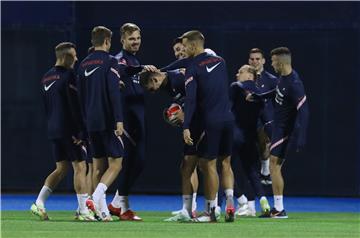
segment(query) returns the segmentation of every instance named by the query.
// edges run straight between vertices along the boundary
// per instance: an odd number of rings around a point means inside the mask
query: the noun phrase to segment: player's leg
[[[270,209],[267,199],[265,195],[265,192],[259,177],[258,170],[259,169],[258,162],[258,149],[256,145],[256,141],[254,139],[253,141],[249,141],[244,145],[243,154],[241,157],[245,173],[257,197],[259,197],[262,212],[262,216],[266,216],[269,215]]]
[[[84,221],[96,221],[92,213],[90,213],[86,205],[86,201],[88,198],[88,188],[86,182],[86,163],[83,159],[83,161],[74,160],[72,164],[74,171],[74,180],[73,178],[74,186],[74,190],[76,191],[77,197],[78,202],[79,212],[77,219]]]
[[[198,176],[197,169],[196,166],[191,176],[191,182],[193,190],[192,205],[192,212],[193,216],[196,215],[197,204],[196,200],[198,188],[199,186],[199,181]]]
[[[204,188],[205,204],[206,205],[205,210],[210,216],[215,213],[215,209],[217,205],[215,200],[216,196],[219,186],[219,179],[216,166],[217,160],[215,159],[210,159],[212,160],[201,158],[199,161],[199,168],[200,166],[203,173]],[[210,217],[211,221],[215,221],[218,220],[214,217]]]
[[[181,169],[182,183],[183,203],[185,210],[187,210],[189,214],[192,214],[192,210],[193,192],[194,194],[193,186],[191,182],[191,178],[198,163],[198,157],[194,155],[186,155],[188,156],[184,156],[184,159],[182,163]]]
[[[258,131],[258,142],[260,154],[261,170],[260,174],[261,176],[261,181],[264,185],[268,185],[272,183],[271,181],[270,174],[269,164],[270,148],[270,141],[268,136],[264,129],[264,127],[260,127]]]
[[[87,165],[86,180],[85,178],[86,182],[86,186],[87,188],[86,192],[89,194],[92,194],[95,188],[94,189],[93,178],[93,163],[91,159],[91,162],[88,162]]]
[[[99,158],[94,157],[92,165],[93,165],[92,171],[93,169],[92,178],[92,183],[95,189],[97,187],[102,177],[106,170],[106,158],[104,157],[97,157]]]
[[[109,186],[113,183],[118,176],[122,168],[122,164],[124,152],[124,143],[121,137],[117,137],[114,133],[110,132],[106,134],[106,153],[108,157],[108,167],[101,179],[99,186],[95,190],[94,195],[97,191],[99,194],[99,201],[101,213],[103,220],[112,220],[106,201],[106,191]]]
[[[99,179],[99,183],[97,184],[92,197],[93,201],[88,199],[87,204],[88,208],[97,214],[102,220],[107,221],[111,220],[111,217],[107,208],[106,201],[106,190],[112,183],[118,175],[118,174],[121,169],[122,159],[124,147],[121,137],[116,136],[113,131],[105,131],[97,133],[90,133],[90,136],[92,148],[95,158],[93,161],[94,169],[93,171],[95,179]],[[99,157],[108,157],[108,167],[105,171],[105,159]]]
[[[50,174],[46,178],[43,186],[39,193],[35,203],[32,204],[30,211],[37,216],[39,216],[41,220],[49,220],[45,207],[45,202],[61,180],[65,177],[68,171],[69,167],[69,163],[67,160],[67,155],[66,150],[67,148],[64,139],[56,139],[51,141],[51,146],[53,158],[55,159],[56,163],[56,167],[54,171]]]
[[[125,126],[126,133],[123,137],[125,143],[126,155],[124,159],[123,168],[119,176],[119,183],[117,192],[114,197],[112,202],[109,205],[109,209],[113,215],[119,215],[120,220],[137,221],[143,221],[134,211],[130,209],[129,196],[131,189],[143,170],[145,158],[145,131],[144,112],[142,108],[133,108],[127,115]]]
[[[222,180],[222,187],[226,196],[226,208],[225,221],[230,222],[234,221],[235,217],[235,209],[233,195],[234,197],[234,176],[233,171],[231,165],[231,155],[233,151],[234,131],[234,126],[233,122],[224,122],[219,143],[220,144],[219,151],[219,155],[221,155],[219,158],[221,162]]]
[[[284,181],[281,170],[283,161],[281,158],[271,155],[270,158],[270,170],[272,181],[272,186],[274,197],[274,207],[276,211],[272,210],[272,214],[271,215],[275,217],[278,216],[282,218],[287,218],[287,216],[284,209],[283,203],[283,199]]]
[[[191,183],[191,177],[198,163],[198,157],[195,155],[185,155],[181,165],[182,189],[182,195],[183,207],[180,211],[176,211],[176,213],[173,213],[174,216],[167,219],[164,221],[190,221],[192,216],[192,212],[193,192],[193,187]]]
[[[282,131],[274,129],[273,133],[272,144],[270,148],[271,152],[270,159],[270,172],[272,180],[272,187],[274,198],[274,208],[270,211],[270,216],[276,218],[286,218],[288,217],[284,208],[283,201],[284,180],[282,174],[281,170],[284,159],[286,152],[288,141],[288,136]]]

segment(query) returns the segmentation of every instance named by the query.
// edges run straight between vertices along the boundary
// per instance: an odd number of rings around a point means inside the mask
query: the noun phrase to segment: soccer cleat
[[[208,222],[213,222],[211,217],[209,216],[211,215],[207,212],[202,213],[200,216],[199,216],[195,218],[192,219],[193,222],[203,223]],[[216,223],[216,218],[215,221]]]
[[[225,218],[225,222],[234,222],[235,218],[235,208],[231,206],[230,206],[226,208]]]
[[[262,212],[263,215],[270,214],[270,207],[268,202],[266,198],[264,196],[261,200],[260,198],[260,204]]]
[[[89,213],[76,213],[78,214],[77,219],[77,220],[82,221],[97,221],[97,220],[94,216],[92,212],[87,212]]]
[[[271,185],[272,183],[271,177],[269,173],[269,175],[266,175],[260,174],[261,183],[264,185]]]
[[[142,221],[142,217],[141,219],[140,217],[136,215],[136,213],[129,209],[127,211],[122,214],[120,214],[119,218],[120,220],[129,221]]]
[[[88,209],[92,212],[95,219],[99,221],[103,220],[102,219],[101,216],[101,212],[97,210],[97,206],[94,201],[90,198],[89,197],[86,201],[86,205]]]
[[[30,209],[32,213],[33,214],[39,217],[41,221],[42,220],[49,220],[49,218],[46,212],[46,210],[44,206],[42,205],[37,205],[34,203],[33,203]]]
[[[74,216],[74,220],[79,220],[79,216],[80,214],[78,210],[77,209]]]
[[[181,210],[173,211],[170,213],[174,216],[182,212],[182,208]],[[197,214],[196,210],[193,210],[191,216],[192,214],[193,219],[195,217],[197,217]]]
[[[190,216],[186,210],[179,210],[181,211],[177,213],[177,214],[172,217],[166,219],[163,221],[170,222],[188,222],[192,221],[191,217]]]
[[[206,212],[202,213],[201,215],[197,217],[192,219],[193,222],[204,223],[216,222],[220,220],[221,212],[221,208],[219,207],[214,207],[210,209],[210,213]]]
[[[244,216],[246,215],[249,208],[247,203],[243,203],[245,204],[239,204],[239,206],[236,212],[236,215],[240,216]]]
[[[119,218],[121,211],[121,209],[119,208],[114,207],[111,203],[108,205],[108,209],[111,215],[118,216]]]
[[[109,222],[113,221],[113,219],[111,215],[109,214],[104,213],[106,212],[102,212],[101,215],[101,221],[105,222]]]
[[[243,204],[240,204],[236,212],[236,215],[241,217],[245,217],[250,216],[254,217],[256,216],[256,212],[255,210],[251,210],[248,205],[247,203]]]
[[[174,216],[182,212],[182,209],[174,211],[173,212],[172,210],[171,215],[175,215]]]
[[[270,217],[273,218],[284,219],[288,218],[286,211],[284,209],[281,211],[277,211],[274,207],[270,212]]]

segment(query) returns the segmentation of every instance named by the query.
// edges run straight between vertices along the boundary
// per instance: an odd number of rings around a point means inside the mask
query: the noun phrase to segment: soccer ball
[[[175,114],[178,112],[182,111],[182,107],[178,104],[174,103],[169,106],[169,107],[164,110],[164,117],[165,121],[172,125],[173,126],[180,126],[181,122],[179,121],[174,121],[176,118]]]

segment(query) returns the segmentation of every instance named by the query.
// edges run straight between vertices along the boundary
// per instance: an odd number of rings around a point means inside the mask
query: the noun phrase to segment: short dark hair
[[[70,42],[61,42],[55,47],[55,51],[56,59],[63,59],[63,66],[67,68],[70,68],[73,64],[75,60],[74,56],[70,53],[71,48],[76,49],[76,45],[74,43]]]
[[[112,31],[104,26],[97,26],[93,28],[91,35],[91,42],[94,47],[101,46],[104,44],[106,38],[111,39],[112,35]]]
[[[143,88],[147,89],[150,82],[151,82],[151,78],[159,72],[144,71],[140,73],[139,74],[139,78],[140,84]]]
[[[70,42],[62,42],[57,45],[56,44],[55,50],[56,58],[58,59],[62,58],[67,54],[69,54],[69,50],[72,48],[76,49],[76,45],[74,43]]]
[[[271,51],[270,55],[272,56],[275,55],[282,55],[291,56],[291,54],[290,50],[286,47],[278,47],[272,50]]]
[[[261,49],[257,48],[253,48],[249,51],[249,55],[253,53],[260,53],[264,59],[264,53]]]
[[[120,35],[122,39],[125,34],[126,33],[131,34],[135,31],[137,31],[141,32],[140,28],[135,24],[133,23],[126,23],[122,25],[120,29]]]
[[[184,39],[185,38],[189,40],[190,41],[199,41],[203,43],[205,42],[205,38],[203,34],[200,31],[196,30],[190,30],[192,31],[185,32],[180,38],[180,39]]]
[[[173,45],[172,43],[173,46],[179,43],[182,43],[182,38],[178,37],[173,40]]]

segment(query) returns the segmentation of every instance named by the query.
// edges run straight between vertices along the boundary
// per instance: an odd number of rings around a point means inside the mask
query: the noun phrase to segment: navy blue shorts
[[[233,139],[233,135],[234,121],[228,121],[226,122],[222,122],[212,123],[205,126],[205,133],[203,137],[199,143],[198,148],[199,156],[203,158],[211,160],[221,156],[230,156],[232,153]]]
[[[122,137],[117,137],[114,132],[115,131],[103,131],[99,132],[91,132],[89,133],[90,143],[90,147],[93,158],[102,158],[106,157],[118,158],[123,157],[124,153],[124,145]]]
[[[270,154],[279,158],[284,159],[286,155],[288,150],[289,138],[290,133],[285,130],[276,128],[274,128],[272,132],[271,144],[270,149]]]
[[[53,139],[51,140],[52,154],[56,162],[65,161],[63,160],[70,161],[83,161],[84,159],[82,155],[81,148],[81,147],[73,143],[73,139],[71,138],[62,138],[58,139]]]
[[[204,127],[202,124],[201,120],[197,119],[195,119],[191,122],[190,127],[191,137],[193,140],[193,145],[186,145],[188,144],[184,143],[184,156],[189,155],[197,155],[198,153],[198,149],[199,143],[200,143],[204,136]]]

